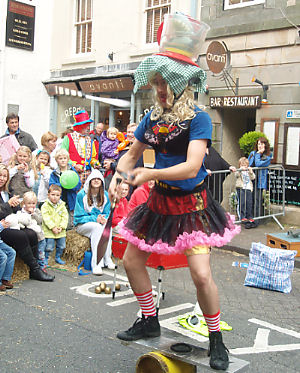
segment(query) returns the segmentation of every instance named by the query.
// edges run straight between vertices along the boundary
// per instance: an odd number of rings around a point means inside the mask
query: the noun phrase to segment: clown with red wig
[[[91,172],[91,168],[99,168],[99,163],[97,157],[97,151],[94,143],[89,135],[90,125],[93,121],[85,110],[79,110],[74,116],[75,123],[73,125],[74,132],[70,133],[65,136],[60,147],[66,149],[69,153],[70,159],[75,169],[79,173],[82,185],[83,185],[88,176]]]

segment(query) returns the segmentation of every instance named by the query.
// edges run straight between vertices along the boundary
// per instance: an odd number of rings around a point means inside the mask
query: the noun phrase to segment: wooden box
[[[297,252],[296,256],[299,257],[300,255],[300,237],[295,238],[287,235],[287,233],[269,233],[271,234],[267,234],[267,246],[271,247],[272,248],[276,248],[289,250],[293,250],[297,251]]]

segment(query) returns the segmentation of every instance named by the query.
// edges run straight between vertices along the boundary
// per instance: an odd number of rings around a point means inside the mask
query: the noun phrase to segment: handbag
[[[249,255],[249,264],[244,284],[245,286],[249,286],[282,292],[285,293],[289,293],[292,288],[290,276],[294,267],[294,259],[298,251],[296,251],[271,248],[259,242],[257,243],[253,242],[251,248]]]
[[[81,262],[78,266],[78,275],[82,276],[83,275],[87,275],[93,273],[91,272],[92,270],[91,263],[92,257],[92,253],[89,249],[88,251],[85,251],[83,260]],[[83,272],[81,268],[82,266],[88,272]]]

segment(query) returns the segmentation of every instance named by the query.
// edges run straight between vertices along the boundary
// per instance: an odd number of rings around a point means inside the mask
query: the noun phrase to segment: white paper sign
[[[20,145],[17,140],[15,136],[16,135],[12,135],[1,138],[0,139],[0,154],[2,158],[2,163],[7,164],[8,164],[9,161],[12,155],[15,154],[18,149],[19,149]]]

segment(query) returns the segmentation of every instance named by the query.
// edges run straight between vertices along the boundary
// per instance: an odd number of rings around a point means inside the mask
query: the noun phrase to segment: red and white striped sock
[[[220,310],[214,315],[209,315],[203,314],[204,317],[208,328],[209,332],[215,332],[220,331]]]
[[[154,304],[153,296],[152,293],[152,289],[142,294],[140,294],[134,293],[139,303],[141,310],[143,314],[146,318],[149,316],[156,316],[156,310]]]

